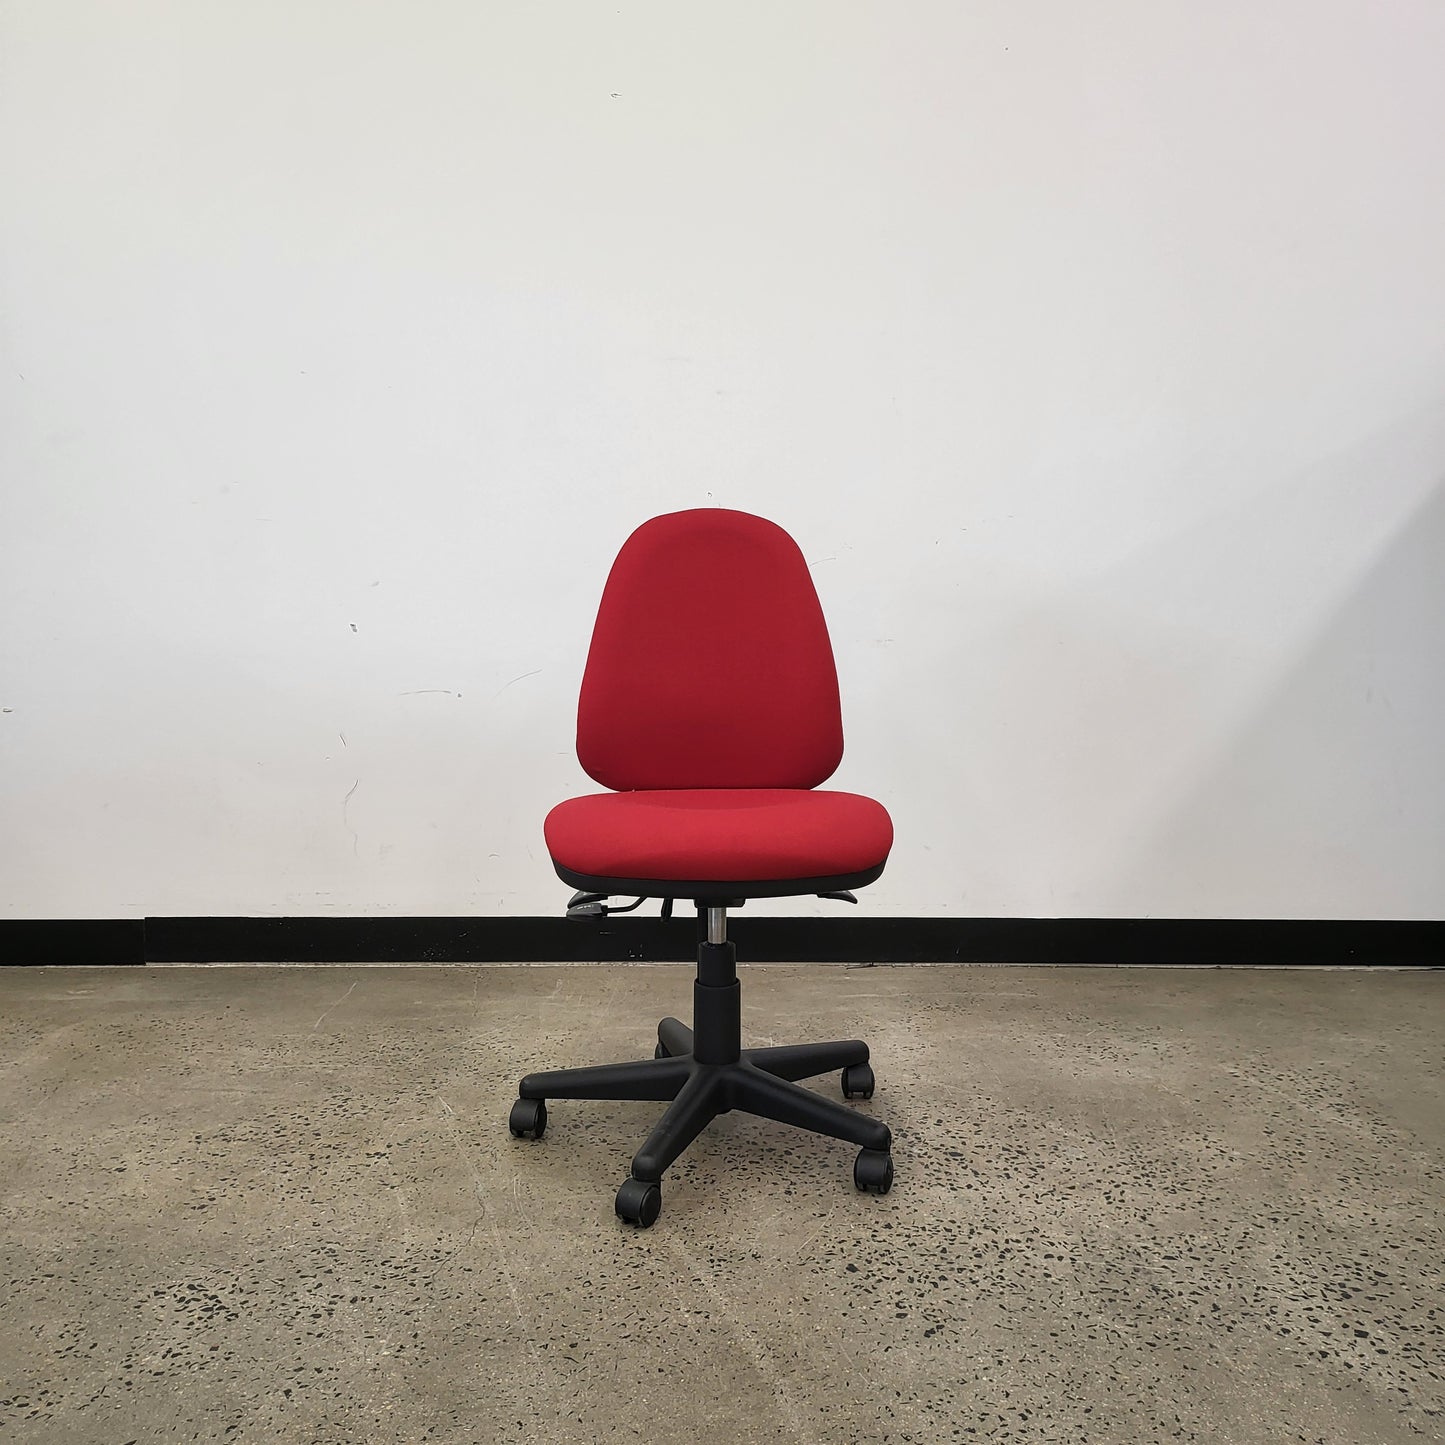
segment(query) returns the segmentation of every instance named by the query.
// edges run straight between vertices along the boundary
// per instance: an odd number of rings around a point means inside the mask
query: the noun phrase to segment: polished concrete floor
[[[1444,974],[1383,972],[757,967],[744,970],[745,1030],[755,1044],[862,1034],[871,1041],[880,1086],[866,1105],[894,1126],[898,1182],[883,1199],[853,1191],[850,1147],[735,1114],[716,1121],[668,1178],[663,1219],[647,1233],[617,1223],[611,1197],[659,1105],[555,1103],[544,1141],[512,1141],[504,1120],[522,1071],[650,1053],[655,1019],[688,1010],[689,971],[675,966],[9,970],[0,974],[0,1437],[33,1442],[787,1442],[791,1445],[967,1441],[1355,1445],[1445,1439],[1445,1231],[1442,1222]]]

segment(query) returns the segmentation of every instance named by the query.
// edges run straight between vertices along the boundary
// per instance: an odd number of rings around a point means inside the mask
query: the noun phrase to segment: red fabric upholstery
[[[596,782],[616,790],[712,788],[813,788],[831,776],[841,759],[843,742],[836,673],[826,626],[802,553],[787,532],[760,517],[721,509],[701,509],[660,516],[641,525],[624,544],[607,581],[595,626],[579,702],[577,748],[580,764]]]
[[[892,844],[892,825],[882,805],[854,794],[812,791],[837,769],[843,744],[836,672],[826,627],[803,555],[785,531],[762,518],[723,509],[701,509],[656,517],[633,532],[614,562],[600,605],[579,702],[577,748],[584,769],[613,793],[575,798],[554,808],[544,823],[547,845],[557,867],[588,878],[661,882],[774,883],[862,874],[883,865]]]
[[[865,871],[885,861],[892,843],[892,826],[886,810],[872,799],[844,792],[773,789],[707,789],[699,790],[661,790],[581,796],[560,804],[548,814],[544,827],[547,846],[555,862],[575,872],[601,878],[737,882],[832,877]]]

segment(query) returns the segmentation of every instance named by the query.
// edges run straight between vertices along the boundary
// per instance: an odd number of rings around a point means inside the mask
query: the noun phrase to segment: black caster
[[[893,1183],[893,1160],[890,1152],[883,1150],[873,1150],[864,1148],[858,1155],[854,1167],[854,1181],[858,1190],[882,1195],[888,1193]]]
[[[547,1111],[545,1101],[540,1099],[519,1098],[512,1107],[509,1119],[509,1128],[512,1135],[517,1138],[530,1137],[538,1140],[544,1135],[547,1122]]]
[[[642,1181],[629,1177],[620,1188],[616,1197],[615,1209],[619,1219],[642,1228],[647,1228],[654,1224],[661,1212],[662,1198],[660,1184]]]
[[[848,1065],[842,1072],[842,1092],[846,1099],[860,1098],[866,1100],[873,1096],[875,1085],[874,1073],[868,1063]]]

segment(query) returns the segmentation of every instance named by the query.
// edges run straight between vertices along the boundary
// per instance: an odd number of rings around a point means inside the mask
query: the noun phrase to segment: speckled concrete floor
[[[886,1199],[854,1192],[849,1147],[734,1114],[717,1121],[669,1177],[662,1221],[644,1233],[614,1220],[611,1195],[659,1105],[557,1103],[543,1142],[513,1142],[504,1124],[516,1077],[529,1068],[646,1054],[658,1015],[687,1011],[686,968],[610,966],[555,968],[13,970],[0,974],[0,1184],[5,1292],[0,1302],[0,1435],[32,1442],[223,1441],[392,1442],[1005,1442],[1406,1442],[1445,1436],[1445,1293],[1442,1289],[1442,974],[1417,973],[754,967],[745,971],[745,1027],[753,1043],[863,1034],[872,1041],[880,1088],[870,1105],[895,1128],[898,1183]]]

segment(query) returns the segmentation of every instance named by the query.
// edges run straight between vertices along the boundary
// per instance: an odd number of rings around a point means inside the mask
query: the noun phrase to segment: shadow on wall
[[[1442,482],[1408,515],[1349,594],[1332,610],[1294,663],[1195,773],[1123,866],[1098,879],[1102,893],[1137,896],[1145,874],[1157,882],[1160,859],[1167,859],[1171,878],[1205,880],[1208,894],[1230,899],[1233,917],[1360,917],[1359,899],[1371,899],[1370,918],[1445,918],[1445,604],[1445,486]],[[1165,897],[1158,913],[1172,912]]]

